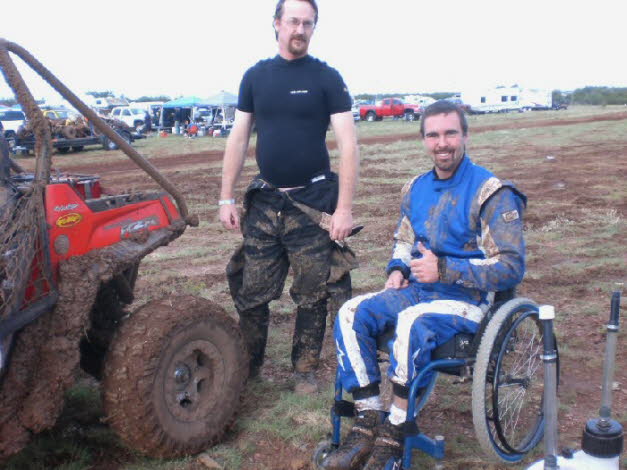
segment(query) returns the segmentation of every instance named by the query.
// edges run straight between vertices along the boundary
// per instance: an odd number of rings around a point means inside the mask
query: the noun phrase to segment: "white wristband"
[[[227,205],[231,205],[235,204],[235,199],[227,199],[223,200],[219,200],[218,203],[219,206]]]

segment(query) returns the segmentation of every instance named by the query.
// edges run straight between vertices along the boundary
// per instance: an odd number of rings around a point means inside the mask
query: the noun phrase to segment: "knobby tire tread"
[[[190,297],[181,297],[176,299],[153,301],[142,307],[125,320],[114,337],[105,362],[103,383],[105,412],[110,425],[126,443],[143,453],[162,458],[169,458],[198,453],[219,441],[234,422],[236,412],[240,404],[240,396],[247,378],[248,358],[237,323],[218,306],[205,299]],[[230,364],[225,369],[227,376],[216,400],[217,405],[206,415],[195,417],[197,423],[207,423],[202,432],[191,431],[186,435],[177,435],[167,428],[169,423],[160,421],[158,406],[162,405],[153,395],[160,368],[167,360],[163,356],[168,344],[176,338],[204,325],[210,327],[214,337],[232,346],[220,350],[224,362]]]

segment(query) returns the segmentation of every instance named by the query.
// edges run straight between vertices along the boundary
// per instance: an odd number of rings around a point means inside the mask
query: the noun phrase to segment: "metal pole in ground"
[[[542,324],[543,334],[543,353],[542,357],[544,364],[544,402],[545,428],[544,437],[545,453],[544,470],[557,470],[558,467],[557,462],[558,429],[557,416],[557,375],[556,371],[557,355],[553,332],[553,321],[555,317],[554,307],[549,305],[542,305],[539,309],[539,317]]]

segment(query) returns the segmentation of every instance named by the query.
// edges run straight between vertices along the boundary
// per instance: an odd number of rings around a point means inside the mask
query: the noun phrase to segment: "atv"
[[[100,381],[107,422],[128,445],[147,455],[166,458],[198,453],[218,441],[233,422],[248,371],[245,347],[236,321],[217,305],[205,299],[188,296],[152,300],[129,314],[128,307],[134,300],[133,291],[142,258],[182,235],[187,226],[198,226],[198,218],[189,214],[183,195],[172,184],[26,50],[16,44],[0,38],[0,69],[33,127],[36,141],[34,173],[27,173],[10,155],[7,143],[0,138],[0,462],[24,447],[33,434],[52,427],[61,413],[65,391],[75,383],[79,366]],[[52,147],[49,127],[8,52],[21,58],[160,186],[160,192],[105,195],[98,176],[51,172]]]

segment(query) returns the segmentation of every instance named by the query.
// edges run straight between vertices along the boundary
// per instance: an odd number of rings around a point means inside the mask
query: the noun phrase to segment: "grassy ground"
[[[528,271],[520,291],[540,303],[554,304],[559,314],[556,323],[565,377],[560,393],[561,444],[577,447],[584,416],[592,416],[598,409],[601,360],[609,294],[615,287],[614,282],[625,280],[625,204],[627,189],[624,183],[627,141],[626,121],[604,121],[534,128],[536,122],[600,116],[624,109],[581,107],[568,110],[470,117],[470,153],[475,161],[486,166],[505,179],[513,179],[530,198],[527,216]],[[333,393],[334,360],[332,342],[327,338],[321,377],[325,383],[325,391],[304,399],[290,392],[289,356],[293,306],[287,293],[272,305],[273,316],[263,380],[251,383],[235,426],[223,443],[206,451],[225,470],[306,469],[313,448],[330,430],[328,417]],[[357,222],[367,226],[351,244],[361,260],[361,267],[353,272],[354,294],[381,289],[384,281],[383,270],[390,254],[392,231],[397,218],[400,190],[407,179],[430,168],[417,136],[419,122],[388,121],[358,124],[360,139],[390,135],[409,136],[394,142],[361,144],[362,172],[354,209]],[[191,293],[216,301],[235,314],[222,272],[239,238],[221,228],[215,213],[220,164],[214,161],[203,167],[192,166],[168,171],[169,176],[191,185],[186,195],[192,212],[201,215],[200,229],[188,230],[182,239],[148,256],[142,265],[136,305],[158,296]],[[69,393],[65,413],[54,430],[39,435],[30,446],[11,460],[6,469],[125,469],[196,470],[204,467],[196,457],[166,462],[145,458],[126,448],[104,424],[97,383],[83,377]],[[442,377],[424,413],[423,427],[430,435],[441,434],[447,438],[446,469],[502,469],[487,462],[476,441],[472,427],[469,384],[456,384],[451,377]],[[218,151],[224,149],[225,139],[201,138],[192,140],[172,136],[138,141],[135,148],[158,163],[179,154]],[[617,368],[616,418],[627,424],[627,363],[624,359]],[[55,165],[80,157],[82,164],[124,160],[118,152],[92,151],[55,157]],[[416,452],[412,469],[431,467],[433,460]],[[521,126],[472,134],[472,129],[505,124]],[[254,159],[248,159],[244,179],[254,174]],[[33,160],[21,157],[26,167]],[[618,346],[624,350],[625,342],[622,338]],[[529,462],[511,468],[523,469]],[[335,164],[338,152],[331,152]]]

